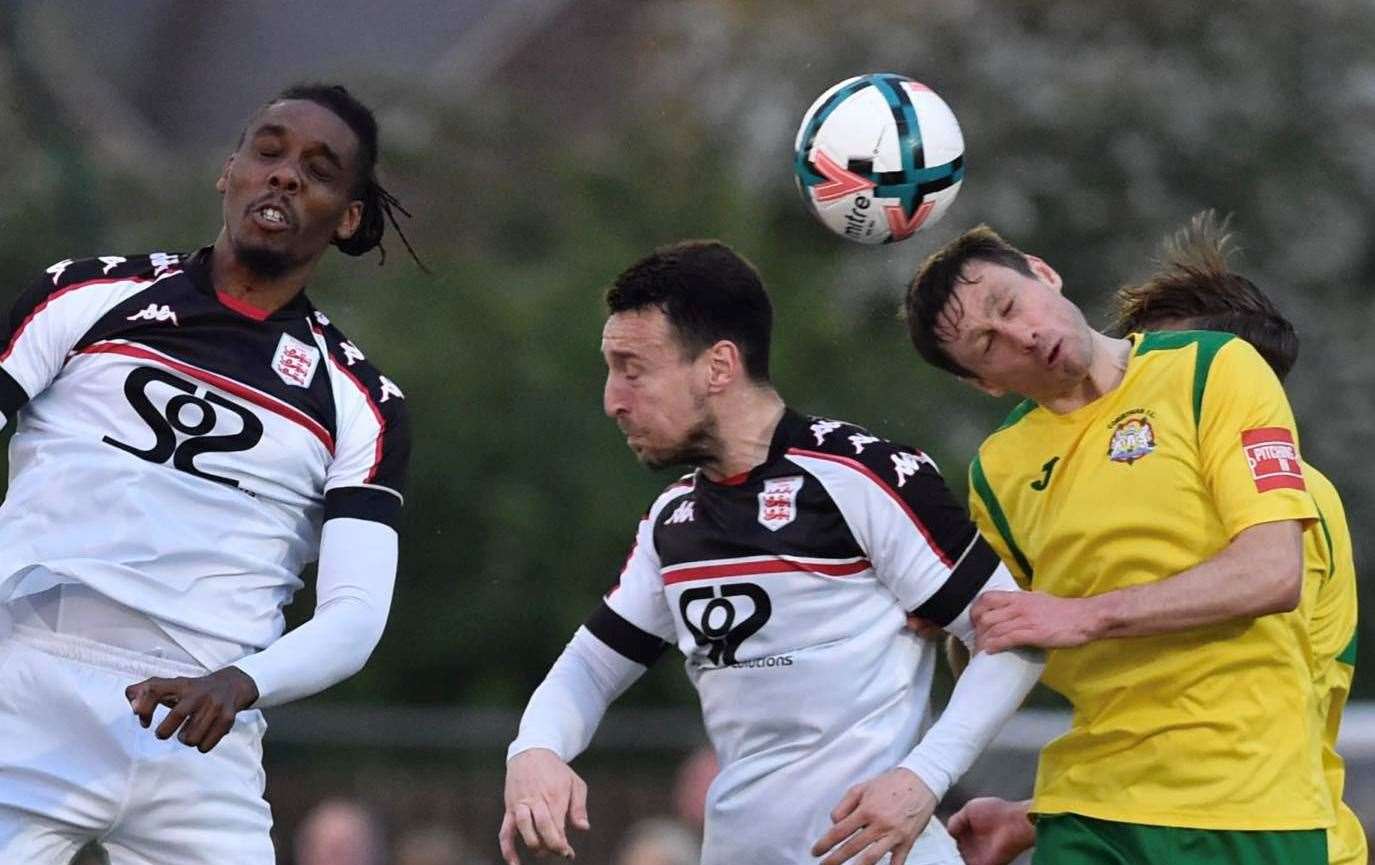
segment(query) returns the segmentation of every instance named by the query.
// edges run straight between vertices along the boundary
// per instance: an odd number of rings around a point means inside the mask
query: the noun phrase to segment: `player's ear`
[[[215,185],[216,190],[221,194],[226,193],[228,176],[231,166],[235,158],[235,154],[231,153],[226,159],[223,165],[221,174],[217,179]]]
[[[355,234],[361,223],[363,205],[362,201],[354,200],[348,205],[340,219],[334,234],[334,238],[339,241],[346,241]]]
[[[1000,398],[1004,396],[1009,392],[1006,389],[987,383],[975,376],[966,377],[961,375],[960,381],[984,393],[996,398]]]
[[[706,371],[708,392],[719,392],[744,373],[743,358],[738,346],[731,340],[720,340],[705,351]]]
[[[1054,291],[1061,292],[1063,285],[1062,277],[1047,263],[1038,257],[1031,255],[1027,255],[1026,260],[1033,273],[1043,282]]]

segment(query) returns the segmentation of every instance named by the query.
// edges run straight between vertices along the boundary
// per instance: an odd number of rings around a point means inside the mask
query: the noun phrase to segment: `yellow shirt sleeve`
[[[1198,362],[1202,390],[1198,419],[1199,452],[1204,477],[1222,522],[1231,538],[1246,528],[1262,523],[1293,519],[1303,521],[1305,528],[1318,514],[1307,488],[1299,455],[1296,426],[1289,403],[1276,376],[1254,348],[1241,339],[1232,339],[1220,347],[1207,369],[1201,356]]]

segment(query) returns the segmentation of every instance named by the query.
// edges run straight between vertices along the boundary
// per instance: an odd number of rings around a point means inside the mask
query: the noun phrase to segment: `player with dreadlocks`
[[[409,440],[404,395],[305,297],[305,287],[330,244],[355,257],[378,247],[399,203],[377,182],[378,126],[370,110],[339,85],[310,84],[288,88],[253,114],[217,180],[225,224],[213,244],[191,254],[157,253],[57,261],[17,300],[0,326],[0,424],[12,424],[9,489],[0,512],[0,772],[0,861],[64,865],[81,845],[98,838],[114,864],[274,863],[261,760],[261,708],[316,693],[361,669],[383,631],[393,588]],[[300,571],[319,559],[313,618],[284,637],[282,609],[301,585]]]

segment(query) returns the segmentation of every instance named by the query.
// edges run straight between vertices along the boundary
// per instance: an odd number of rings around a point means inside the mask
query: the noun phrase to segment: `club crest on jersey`
[[[785,477],[764,480],[764,489],[758,496],[759,505],[758,522],[771,531],[777,531],[794,521],[797,512],[796,498],[805,481],[802,476]]]
[[[1107,454],[1111,461],[1124,462],[1130,465],[1155,451],[1156,443],[1154,431],[1147,417],[1143,415],[1135,415],[1120,421],[1113,431]]]
[[[1242,432],[1243,449],[1258,492],[1284,488],[1300,490],[1306,489],[1299,457],[1291,432],[1285,427],[1271,427],[1246,430]]]
[[[284,333],[281,337],[272,362],[272,368],[285,383],[304,388],[309,387],[314,375],[320,359],[319,349]]]

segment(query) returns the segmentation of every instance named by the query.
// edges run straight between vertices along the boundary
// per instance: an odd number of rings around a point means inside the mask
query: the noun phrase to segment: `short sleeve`
[[[325,474],[325,519],[344,517],[371,520],[396,527],[406,490],[411,443],[409,420],[403,392],[382,375],[366,375],[371,370],[351,371],[342,365],[335,366],[345,381],[336,391],[340,421],[334,456]]]
[[[54,264],[12,303],[7,315],[0,319],[0,412],[7,421],[26,403],[48,387],[63,369],[72,350],[92,326],[113,306],[148,287],[155,281],[151,276],[126,274],[128,267],[118,267],[124,258],[106,258],[76,261],[67,260]]]
[[[1198,436],[1202,474],[1223,524],[1231,538],[1253,525],[1284,520],[1299,520],[1308,525],[1318,514],[1305,480],[1293,414],[1280,382],[1255,349],[1241,339],[1232,339],[1217,351],[1208,367],[1195,373],[1204,381],[1199,410]]]
[[[653,515],[658,512],[657,507],[641,521],[635,540],[617,583],[585,623],[589,631],[602,642],[626,658],[646,666],[651,666],[671,644],[675,635],[674,622],[666,599],[659,561],[653,542]]]
[[[887,586],[906,610],[943,626],[965,609],[1000,563],[992,548],[982,539],[967,514],[948,489],[934,462],[921,452],[879,440],[869,443],[860,455],[850,456],[826,453],[793,451],[790,455],[823,483],[861,548],[870,559],[878,579]]]

